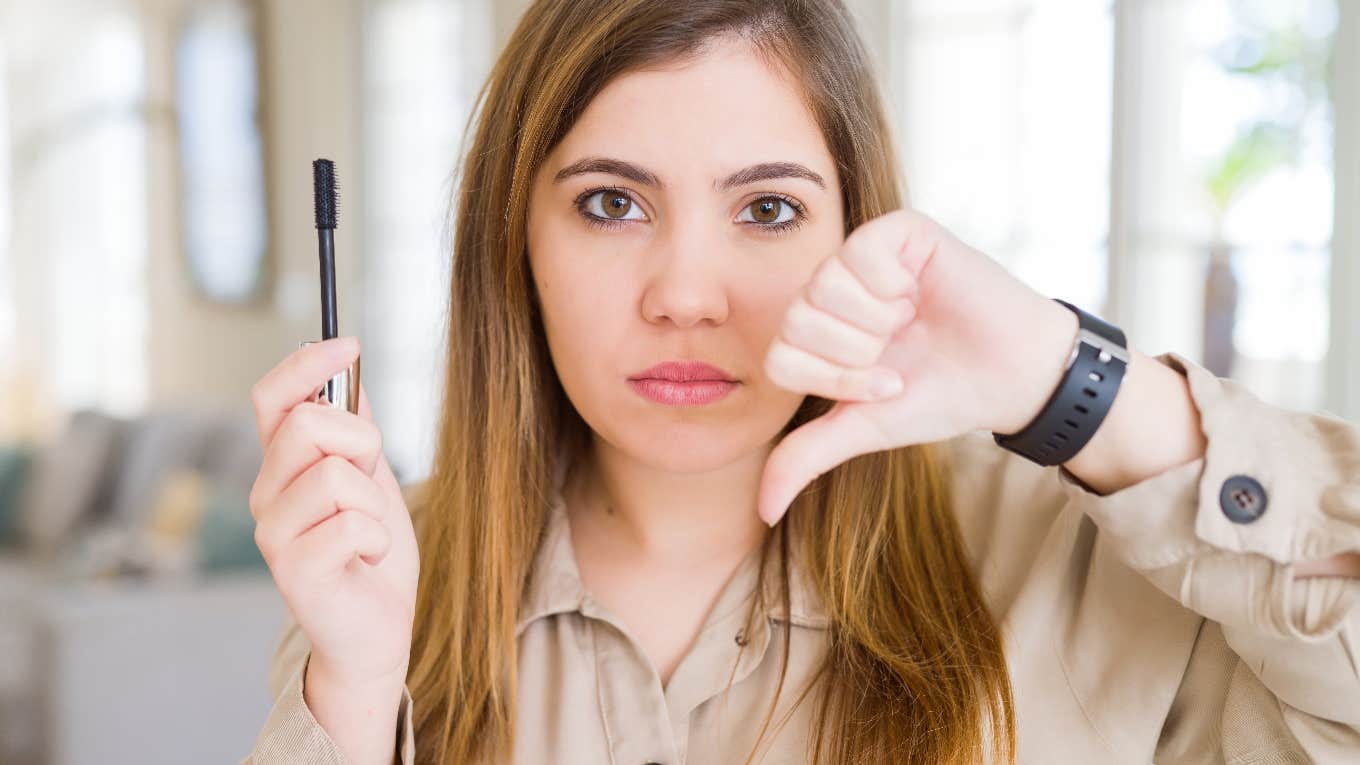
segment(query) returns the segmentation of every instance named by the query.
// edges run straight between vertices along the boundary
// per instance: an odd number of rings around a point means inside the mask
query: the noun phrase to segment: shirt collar
[[[517,636],[533,621],[560,613],[579,611],[589,597],[579,573],[571,540],[563,491],[568,461],[565,447],[559,446],[554,470],[554,484],[546,519],[521,605],[521,614],[516,626]],[[829,620],[820,599],[809,585],[797,555],[798,545],[790,540],[790,607],[788,615],[778,596],[777,579],[777,557],[772,555],[767,564],[765,587],[765,609],[767,617],[806,627],[824,628]],[[759,552],[756,548],[740,563],[705,623],[717,622],[748,601],[754,590]]]

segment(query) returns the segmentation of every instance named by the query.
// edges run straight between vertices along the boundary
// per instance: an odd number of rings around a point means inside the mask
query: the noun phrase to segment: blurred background
[[[428,474],[437,401],[448,245],[443,225],[453,168],[474,94],[526,2],[483,0],[0,0],[0,764],[235,762],[248,753],[271,705],[265,674],[284,609],[254,543],[247,498],[261,459],[250,408],[249,386],[320,328],[310,163],[317,156],[335,160],[342,186],[337,251],[341,332],[362,338],[364,378],[392,465],[404,484]],[[880,72],[913,203],[1048,295],[1066,298],[1119,324],[1143,352],[1179,351],[1280,406],[1360,417],[1360,0],[850,0]]]

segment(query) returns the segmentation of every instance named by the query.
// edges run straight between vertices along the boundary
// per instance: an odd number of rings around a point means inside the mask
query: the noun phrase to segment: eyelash
[[[585,209],[587,200],[598,193],[605,192],[626,196],[636,205],[636,201],[628,191],[620,187],[604,186],[589,189],[577,196],[574,203],[578,212],[586,221],[588,225],[607,230],[613,230],[626,225],[627,221],[606,219],[589,212]],[[806,222],[807,216],[803,205],[784,194],[769,192],[755,199],[747,205],[766,199],[777,199],[791,207],[796,214],[793,219],[779,223],[767,224],[755,223],[756,227],[766,233],[773,235],[785,234],[799,227]]]

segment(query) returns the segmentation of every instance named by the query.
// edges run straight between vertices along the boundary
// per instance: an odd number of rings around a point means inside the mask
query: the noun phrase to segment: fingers
[[[892,335],[904,322],[904,318],[915,305],[910,297],[884,299],[873,293],[853,274],[841,256],[832,256],[822,264],[803,292],[807,303],[820,310],[870,334],[885,338]]]
[[[316,402],[303,402],[296,405],[288,412],[266,449],[260,472],[251,493],[252,504],[267,504],[304,471],[328,455],[335,455],[351,461],[365,475],[372,477],[382,453],[382,435],[375,424],[343,410]]]
[[[262,507],[251,506],[257,521],[255,541],[266,559],[272,561],[301,537],[305,537],[343,516],[361,516],[342,520],[340,525],[345,537],[355,536],[355,544],[363,543],[363,554],[381,559],[391,538],[384,522],[387,498],[373,479],[363,474],[349,461],[339,457],[329,456],[310,468],[289,485],[274,501]],[[377,526],[382,538],[380,547],[373,547],[373,539],[359,539],[373,536],[370,524]],[[322,538],[338,532],[323,533]]]
[[[875,367],[895,335],[915,318],[920,298],[919,275],[940,243],[939,227],[926,217],[906,208],[876,218],[853,230],[837,253],[823,262],[801,295],[791,304],[766,357],[766,374],[777,384],[788,389],[841,400],[871,400],[895,395],[903,389],[900,375],[892,369]]]
[[[385,557],[390,545],[390,536],[385,527],[364,514],[354,511],[342,511],[296,540],[291,560],[297,575],[314,581],[338,574],[356,555],[369,565],[377,565]]]
[[[346,368],[359,354],[359,342],[353,335],[335,338],[299,348],[286,357],[251,388],[251,396],[261,445],[267,447],[287,413],[298,403],[310,400],[315,392],[333,376]]]
[[[790,305],[765,359],[765,372],[772,381],[786,389],[842,400],[872,400],[896,394],[901,390],[900,376],[892,370],[875,367],[895,332],[915,316],[915,304],[908,298],[886,300],[871,293],[837,256],[832,256],[818,271],[804,291]]]
[[[936,239],[926,218],[908,210],[896,210],[866,222],[850,233],[836,254],[871,293],[882,299],[893,299],[906,296],[914,296],[917,290],[918,277],[935,246]]]
[[[786,313],[778,340],[840,366],[855,367],[871,365],[877,361],[887,343],[887,336],[868,333],[809,304],[805,297],[800,296],[793,301]]]
[[[902,390],[902,379],[894,370],[878,367],[845,367],[827,360],[777,338],[771,347],[765,360],[765,373],[776,384],[787,389],[839,400],[869,401],[895,395]]]

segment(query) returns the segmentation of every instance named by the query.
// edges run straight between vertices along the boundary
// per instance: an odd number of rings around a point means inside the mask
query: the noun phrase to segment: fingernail
[[[868,387],[869,393],[876,398],[888,397],[900,393],[903,388],[903,381],[898,373],[880,368],[876,368],[870,372]]]

